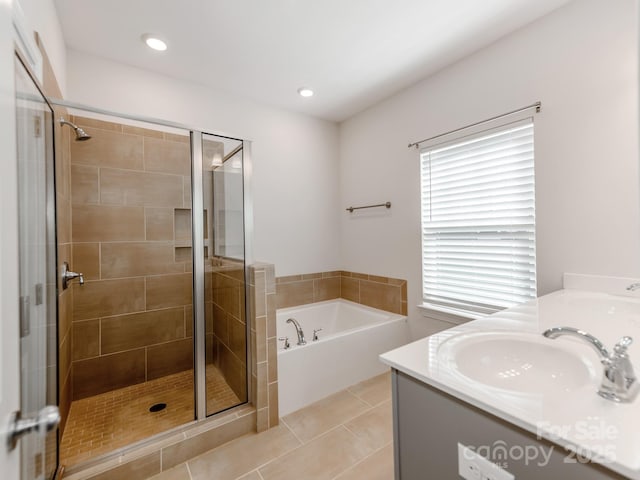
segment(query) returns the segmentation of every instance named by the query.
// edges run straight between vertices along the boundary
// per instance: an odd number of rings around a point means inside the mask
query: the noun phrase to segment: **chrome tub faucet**
[[[285,322],[293,324],[296,329],[297,336],[298,340],[297,345],[304,345],[307,343],[304,336],[304,333],[299,323],[294,318],[290,318]]]
[[[551,339],[564,335],[569,335],[586,341],[600,354],[602,363],[604,367],[601,385],[598,394],[604,398],[617,402],[632,402],[638,392],[639,386],[627,350],[634,340],[630,337],[625,335],[615,346],[610,354],[602,342],[592,335],[582,330],[570,327],[554,327],[543,332],[544,336]]]

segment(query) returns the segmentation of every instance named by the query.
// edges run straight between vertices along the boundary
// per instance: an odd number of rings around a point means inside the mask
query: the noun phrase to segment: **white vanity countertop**
[[[534,393],[523,393],[491,387],[468,378],[451,368],[450,362],[439,361],[438,351],[443,341],[472,332],[503,331],[540,334],[546,329],[557,326],[568,326],[582,329],[597,337],[609,349],[625,335],[633,337],[637,343],[630,346],[628,351],[636,372],[640,375],[640,291],[629,294],[623,290],[620,295],[573,289],[559,291],[479,320],[469,322],[417,341],[381,355],[382,362],[421,381],[535,434],[566,447],[577,449],[578,453],[630,478],[640,480],[640,395],[631,403],[618,403],[602,398],[597,393],[603,371],[598,355],[592,347],[579,339],[564,336],[548,342],[562,342],[592,367],[592,382],[563,392],[552,388]]]

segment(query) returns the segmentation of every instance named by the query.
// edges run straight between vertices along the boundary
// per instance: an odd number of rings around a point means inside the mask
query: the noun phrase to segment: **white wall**
[[[66,48],[61,28],[53,0],[18,0],[26,19],[28,29],[38,32],[44,45],[53,70],[61,90],[64,96],[66,89]]]
[[[343,123],[340,128],[340,154],[341,196],[343,205],[392,201],[392,210],[362,217],[342,215],[342,254],[345,269],[408,279],[408,297],[413,335],[417,338],[444,326],[440,323],[423,318],[415,307],[421,300],[419,170],[418,151],[407,148],[407,143],[435,135],[541,100],[544,110],[535,116],[536,198],[538,293],[543,294],[560,288],[563,271],[640,277],[639,188],[637,97],[638,81],[637,13],[635,0],[578,0],[570,4]]]
[[[338,172],[337,126],[333,123],[256,104],[244,99],[220,93],[199,85],[163,76],[75,51],[69,50],[67,54],[67,70],[68,100],[113,111],[167,120],[201,128],[210,133],[226,134],[252,140],[254,209],[254,253],[257,260],[275,263],[277,276],[341,269],[338,235],[335,230],[339,222],[338,187],[336,179]]]

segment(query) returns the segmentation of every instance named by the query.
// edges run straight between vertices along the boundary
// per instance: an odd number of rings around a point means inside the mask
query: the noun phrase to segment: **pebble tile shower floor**
[[[69,416],[60,447],[60,462],[67,466],[74,465],[194,420],[194,386],[193,371],[190,370],[72,402]],[[221,410],[240,403],[239,399],[227,384],[218,370],[211,365],[207,365],[207,410],[211,412]],[[166,408],[156,412],[149,412],[150,407],[159,403],[167,403]]]

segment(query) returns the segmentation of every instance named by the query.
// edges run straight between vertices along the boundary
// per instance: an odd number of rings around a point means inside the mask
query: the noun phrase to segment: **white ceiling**
[[[567,0],[105,0],[55,0],[67,47],[250,98],[262,103],[335,121],[343,120],[568,2]],[[150,51],[139,38],[146,32],[158,33],[170,46],[165,53]],[[306,100],[299,96],[296,91],[301,85],[315,89],[315,96]]]

